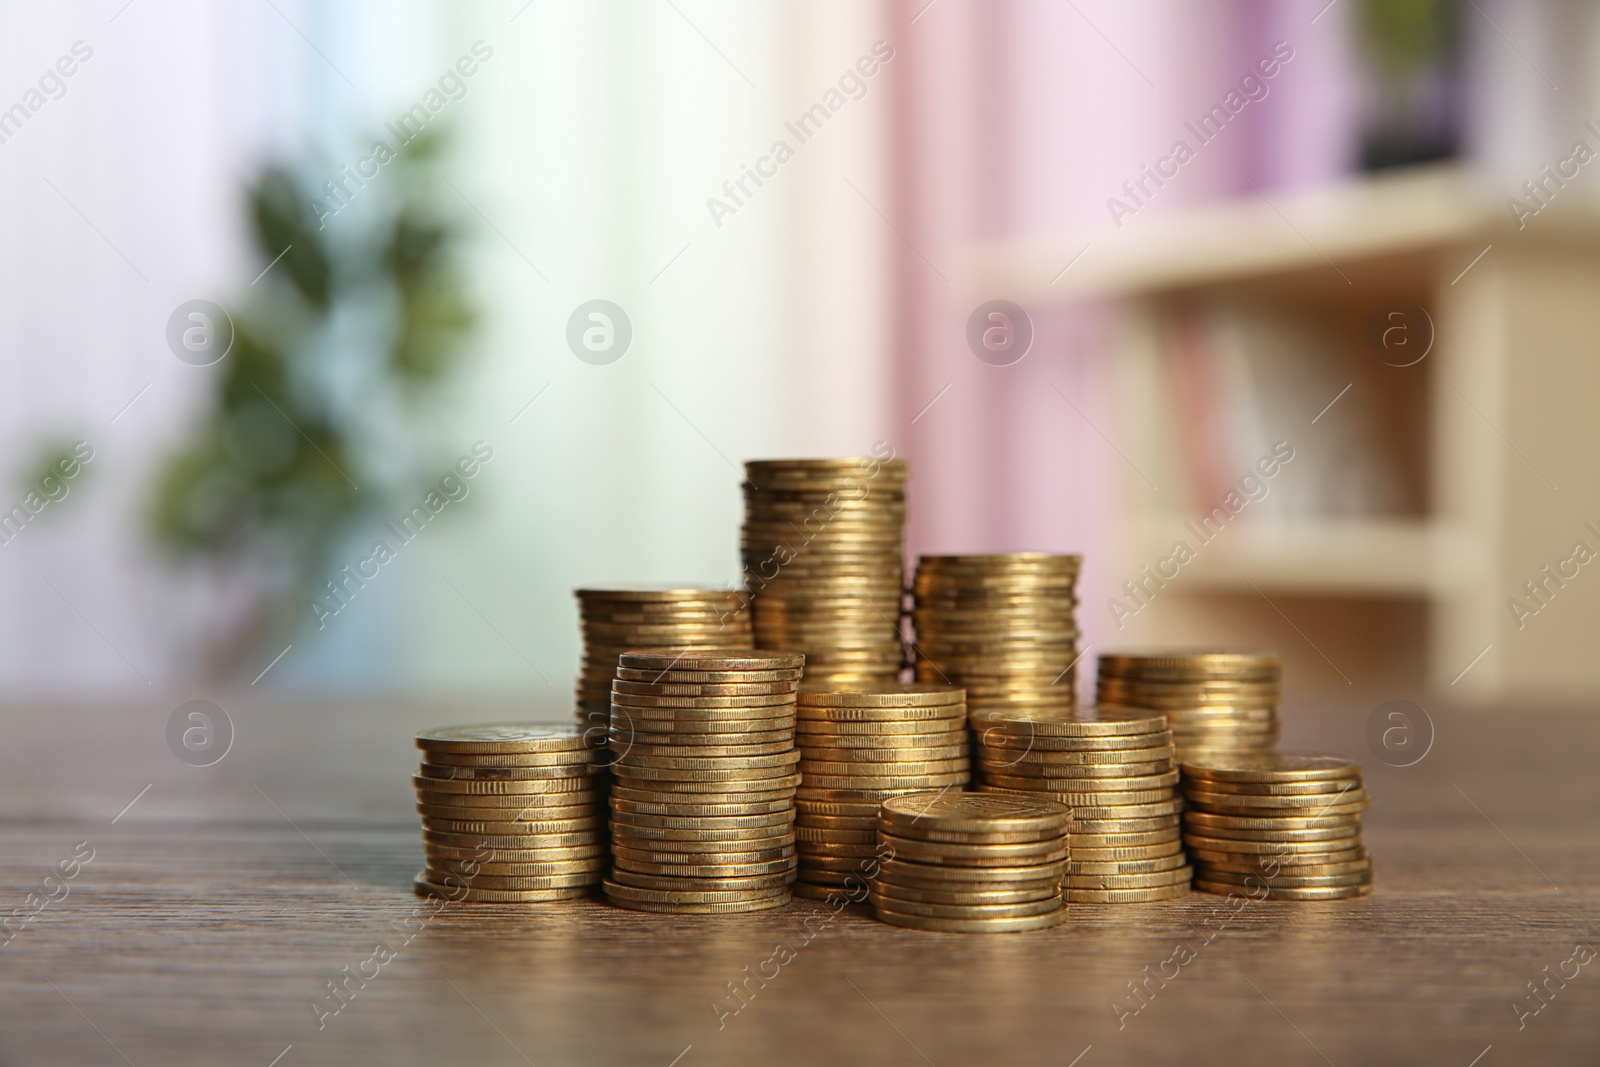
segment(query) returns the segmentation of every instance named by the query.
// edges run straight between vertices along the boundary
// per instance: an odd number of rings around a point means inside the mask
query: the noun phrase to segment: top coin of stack
[[[657,647],[692,650],[742,649],[753,646],[749,612],[741,611],[740,592],[672,585],[620,587],[587,587],[574,590],[580,607],[580,624],[584,645],[582,667],[577,687],[577,718],[582,725],[596,727],[602,734],[609,721],[611,683],[619,654],[627,649]]]
[[[1075,585],[1082,557],[1039,553],[1016,553],[1000,555],[954,556],[921,556],[914,580],[915,601],[912,615],[915,625],[918,681],[944,681],[965,688],[970,711],[975,714],[994,709],[1070,710],[1075,704],[1073,664],[1076,658]]]
[[[1188,893],[1191,876],[1182,848],[1172,737],[1162,716],[1153,714],[1116,721],[1100,720],[1087,710],[1076,714],[998,712],[972,718],[984,790],[1049,798],[1074,809],[1070,835],[1072,855],[1064,885],[1069,903],[1126,903],[1165,900]]]
[[[1100,655],[1096,702],[1110,715],[1119,709],[1154,710],[1167,716],[1181,759],[1239,752],[1271,752],[1280,733],[1277,714],[1282,668],[1277,654],[1266,652],[1201,651],[1144,654],[1104,654]]]
[[[863,458],[751,461],[746,463],[745,518],[741,540],[746,586],[752,596],[756,647],[795,649],[805,653],[807,681],[843,683],[896,680],[903,661],[900,619],[904,577],[903,534],[906,515],[906,462]]]
[[[601,880],[609,861],[604,828],[604,795],[596,786],[591,751],[576,724],[503,723],[439,728],[420,732],[415,741],[424,754],[419,774],[414,779],[422,821],[427,868],[416,877],[415,888],[420,893],[481,902],[522,902],[558,900],[587,895]]]
[[[855,684],[818,687],[808,683],[798,695],[796,740],[801,753],[802,783],[796,795],[799,878],[795,891],[802,896],[825,899],[840,888],[863,886],[879,852],[877,844],[878,808],[884,799],[907,792],[964,788],[970,777],[966,708],[963,691],[946,685]]]
[[[884,801],[879,816],[879,841],[889,855],[872,881],[870,895],[878,919],[893,925],[946,932],[1016,932],[1056,926],[1067,916],[1060,886],[1068,853],[1067,826],[1070,815],[1066,808],[1048,801],[992,794],[947,792],[904,795]]]
[[[1264,754],[1215,757],[1183,765],[1185,800],[1184,839],[1196,866],[1196,888],[1220,894],[1237,893],[1263,899],[1326,900],[1368,895],[1372,885],[1372,866],[1361,837],[1360,816],[1371,805],[1364,790],[1360,765],[1337,756]]]
[[[696,652],[664,649],[631,651],[620,654],[613,688],[610,745],[613,871],[604,888],[611,903],[635,910],[669,912],[740,912],[776,907],[788,902],[796,864],[793,827],[798,755],[794,748],[795,694],[805,661],[800,654],[756,651]]]

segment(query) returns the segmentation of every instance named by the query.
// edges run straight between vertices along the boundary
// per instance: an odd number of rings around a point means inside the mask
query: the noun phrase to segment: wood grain
[[[1600,949],[1600,783],[1593,768],[1600,723],[1591,713],[1520,709],[1473,715],[1432,708],[1438,738],[1427,758],[1413,768],[1388,768],[1367,752],[1362,730],[1376,700],[1287,711],[1286,748],[1341,751],[1364,759],[1375,803],[1367,824],[1378,884],[1371,899],[1327,904],[1251,903],[1208,942],[1195,930],[1229,913],[1222,899],[1205,895],[1149,906],[1076,906],[1067,926],[1035,935],[981,937],[928,934],[885,927],[856,909],[823,923],[817,902],[750,916],[681,918],[629,913],[594,902],[531,906],[455,905],[431,920],[407,944],[396,926],[420,906],[408,887],[421,853],[408,795],[414,729],[439,722],[504,717],[507,709],[397,703],[228,701],[237,746],[216,768],[191,769],[167,753],[161,730],[172,703],[8,708],[0,764],[0,906],[9,911],[81,840],[95,849],[61,900],[0,949],[0,1063],[258,1064],[353,1063],[631,1064],[876,1063],[1105,1063],[1439,1064],[1483,1066],[1598,1062],[1600,1048],[1600,959],[1581,969],[1520,1032],[1510,1002],[1585,943]],[[381,940],[398,952],[320,1031],[311,1004],[345,968],[358,969]],[[782,943],[796,955],[721,1027],[712,1006]],[[1120,1028],[1111,1006],[1183,944],[1196,954]],[[115,824],[110,820],[148,783],[150,788]]]

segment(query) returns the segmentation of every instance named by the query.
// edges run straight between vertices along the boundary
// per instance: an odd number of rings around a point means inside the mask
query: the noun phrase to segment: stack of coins
[[[805,654],[808,681],[847,683],[896,680],[904,660],[900,623],[904,578],[903,534],[906,515],[906,461],[850,458],[748,461],[744,489],[746,514],[741,543],[757,648],[797,649]]]
[[[1192,873],[1182,849],[1173,740],[1162,716],[1150,714],[1107,721],[1086,710],[1075,715],[1016,712],[972,716],[983,791],[1047,798],[1073,809],[1070,835],[1072,854],[1064,887],[1069,903],[1127,903],[1163,900],[1187,894]]]
[[[597,728],[596,733],[602,736],[609,722],[611,685],[619,654],[627,649],[665,647],[683,650],[749,649],[753,643],[749,612],[741,611],[740,592],[663,584],[655,587],[588,587],[574,590],[579,604],[583,648],[581,670],[577,686],[577,717],[581,724]]]
[[[916,672],[919,681],[940,681],[966,688],[970,710],[975,714],[994,709],[1069,710],[1075,706],[1074,669],[1079,632],[1075,620],[1075,585],[1081,561],[1080,556],[1037,553],[1015,553],[1002,555],[920,557],[914,581]]]
[[[613,689],[610,733],[612,874],[605,884],[607,899],[619,906],[642,911],[715,913],[753,911],[787,904],[795,871],[794,802],[799,754],[794,748],[795,694],[805,661],[799,653],[745,651],[721,653],[663,649],[624,652],[620,657]]]
[[[964,788],[970,779],[966,707],[962,689],[937,685],[861,684],[820,687],[809,684],[798,695],[796,740],[800,751],[802,783],[796,795],[796,833],[799,867],[796,895],[826,900],[832,893],[864,885],[877,853],[878,810],[883,800],[906,792]]]
[[[1280,730],[1276,709],[1280,696],[1281,664],[1275,652],[1198,651],[1149,654],[1104,654],[1100,655],[1096,702],[1103,708],[1161,712],[1168,718],[1181,760],[1236,753],[1273,751]]]
[[[1259,899],[1326,900],[1368,895],[1372,886],[1372,865],[1362,842],[1360,816],[1371,805],[1364,790],[1360,765],[1337,756],[1263,754],[1222,757],[1184,765],[1184,839],[1196,867],[1195,887],[1212,893],[1251,895]]]
[[[1071,814],[1063,807],[1048,801],[992,794],[951,792],[903,795],[884,801],[879,818],[879,841],[886,855],[869,894],[878,919],[893,925],[946,932],[1016,932],[1058,925],[1067,916],[1061,885],[1068,853],[1067,826]]]
[[[609,861],[604,825],[604,792],[596,787],[590,749],[576,724],[503,723],[439,728],[418,733],[415,744],[425,753],[415,782],[422,821],[427,867],[415,879],[416,892],[482,902],[526,902],[560,900],[588,895],[601,881]]]

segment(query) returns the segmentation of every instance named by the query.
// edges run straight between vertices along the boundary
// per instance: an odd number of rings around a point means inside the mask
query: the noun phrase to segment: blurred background
[[[1081,623],[1088,653],[1158,643],[1267,645],[1285,654],[1287,694],[1446,694],[1466,700],[1583,699],[1600,691],[1591,637],[1600,618],[1600,485],[1594,461],[1600,269],[1600,6],[1585,0],[1032,0],[530,2],[79,0],[0,8],[0,697],[254,691],[500,694],[563,718],[578,657],[575,585],[664,580],[737,584],[743,459],[868,453],[881,441],[911,462],[909,552],[1082,551]],[[983,347],[992,300],[1026,345]]]

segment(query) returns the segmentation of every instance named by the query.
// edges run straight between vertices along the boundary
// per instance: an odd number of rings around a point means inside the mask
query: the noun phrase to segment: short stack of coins
[[[1106,721],[1085,709],[1075,714],[1000,712],[973,716],[977,762],[984,791],[1050,799],[1073,810],[1070,838],[1072,853],[1064,886],[1069,903],[1132,903],[1170,899],[1188,893],[1192,871],[1183,852],[1173,741],[1163,716],[1151,714]]]
[[[619,654],[628,649],[662,647],[692,650],[739,649],[753,647],[749,611],[741,611],[740,592],[673,585],[577,588],[583,651],[576,696],[576,712],[579,722],[602,735],[609,722],[611,686]]]
[[[421,768],[414,778],[422,820],[426,867],[414,880],[418,893],[479,902],[530,902],[560,900],[590,895],[610,863],[604,824],[605,794],[597,785],[592,749],[576,724],[504,723],[447,727],[419,732],[415,742],[423,752]]]
[[[800,751],[802,783],[796,795],[796,832],[799,868],[795,894],[818,899],[863,885],[877,855],[878,811],[883,800],[906,792],[965,788],[971,777],[964,691],[950,686],[894,683],[817,686],[809,682],[798,695],[796,739]]]
[[[1145,654],[1115,653],[1100,655],[1096,699],[1101,708],[1162,712],[1169,721],[1181,760],[1247,752],[1272,752],[1279,735],[1278,705],[1281,685],[1281,662],[1274,652],[1200,651]]]
[[[945,932],[997,933],[1035,930],[1057,925],[1067,917],[1061,885],[1069,853],[1067,833],[1069,810],[1051,801],[986,793],[945,792],[903,795],[885,801],[879,813],[879,842],[885,856],[871,884],[870,896],[877,918],[892,925]]]
[[[1359,764],[1337,756],[1267,754],[1212,758],[1183,765],[1185,798],[1184,839],[1196,868],[1195,887],[1212,893],[1251,895],[1259,899],[1324,900],[1363,896],[1372,891],[1372,865],[1362,841],[1360,814],[1370,807]]]
[[[903,595],[907,465],[904,460],[864,458],[749,461],[743,486],[746,508],[741,545],[757,648],[797,649],[805,654],[809,681],[846,683],[896,680],[905,658],[900,622]]]
[[[921,556],[915,576],[913,612],[918,681],[951,683],[967,689],[969,708],[974,714],[994,709],[1069,710],[1075,706],[1074,668],[1079,633],[1075,619],[1075,586],[1082,557],[1039,553],[1016,553],[999,555]]]
[[[795,878],[794,795],[799,779],[794,739],[796,690],[805,664],[799,653],[754,651],[700,652],[660,649],[621,653],[613,685],[609,742],[612,871],[604,887],[611,904],[642,911],[703,913],[746,912],[781,906],[791,899],[789,885]]]

